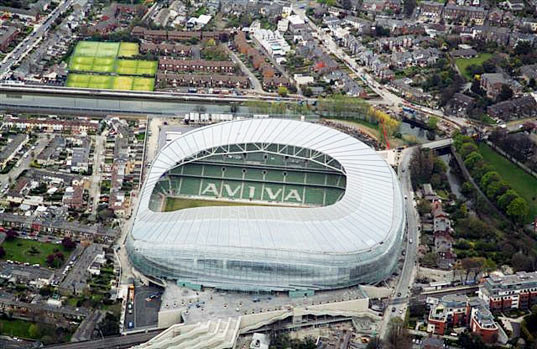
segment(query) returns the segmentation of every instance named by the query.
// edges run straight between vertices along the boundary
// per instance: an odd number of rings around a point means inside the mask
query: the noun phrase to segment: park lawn
[[[118,56],[121,57],[128,57],[137,56],[139,53],[139,44],[130,42],[121,42],[119,47],[119,51]]]
[[[2,246],[6,253],[3,259],[17,261],[22,263],[39,264],[42,266],[47,266],[46,261],[47,256],[57,251],[62,252],[67,261],[71,253],[71,252],[64,249],[62,245],[47,243],[31,240],[17,238],[10,241],[7,240],[3,242]],[[35,252],[32,252],[32,247],[35,247]]]
[[[116,76],[113,81],[112,88],[116,90],[130,90],[132,89],[133,81],[133,77],[129,76]]]
[[[476,57],[468,59],[462,58],[458,58],[455,60],[455,64],[456,64],[460,72],[466,79],[470,81],[473,80],[473,76],[467,73],[466,68],[471,65],[479,65],[486,61],[487,60],[492,57],[492,53],[481,53]]]
[[[30,337],[29,328],[33,323],[29,321],[26,321],[18,319],[0,319],[0,333],[3,335],[15,337],[35,339],[39,339]]]
[[[194,199],[182,198],[171,197],[167,197],[165,202],[164,209],[165,212],[175,211],[183,209],[200,207],[217,206],[274,206],[276,205],[242,202],[226,201]]]
[[[491,147],[484,143],[479,143],[479,150],[484,159],[493,166],[493,167],[510,186],[522,197],[528,202],[530,213],[527,221],[531,221],[533,217],[537,216],[537,179],[528,174],[513,163],[498,153],[494,151]]]

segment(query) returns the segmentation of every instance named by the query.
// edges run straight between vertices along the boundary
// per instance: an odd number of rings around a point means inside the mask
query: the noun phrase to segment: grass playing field
[[[479,143],[479,150],[484,159],[493,166],[493,167],[512,188],[517,191],[519,195],[525,199],[528,203],[530,211],[528,220],[537,215],[537,179],[528,174],[504,157],[496,152],[485,143]]]
[[[114,42],[104,42],[84,41],[80,41],[75,48],[73,56],[94,57],[110,57],[114,58],[117,57],[120,43]]]
[[[59,245],[31,240],[17,238],[9,241],[8,240],[4,241],[2,245],[6,253],[4,257],[5,260],[11,260],[24,263],[39,264],[42,266],[46,266],[46,260],[47,256],[57,251],[62,252],[67,261],[71,253],[71,252],[64,249],[62,245]]]
[[[117,59],[117,66],[116,73],[124,75],[144,75],[155,76],[157,69],[157,61],[132,60]]]
[[[150,91],[154,91],[154,78],[138,77],[136,76],[155,76],[158,64],[157,61],[152,61],[125,59],[118,59],[118,57],[131,57],[139,55],[139,46],[137,43],[123,42],[119,43],[113,42],[80,41],[76,46],[73,54],[69,60],[69,70],[75,73],[70,73],[67,80],[66,86],[71,87],[84,88],[107,89]],[[98,73],[102,75],[82,74],[77,72],[90,73]],[[114,73],[121,75],[119,76],[107,75]]]
[[[116,76],[113,82],[112,88],[116,90],[131,90],[132,88],[134,78],[130,76]]]
[[[118,57],[131,57],[135,56],[139,54],[139,44],[135,43],[125,42],[121,42],[119,48]]]
[[[274,205],[243,202],[224,201],[210,200],[187,199],[183,198],[167,197],[164,206],[164,210],[165,212],[181,210],[182,209],[201,207],[214,206],[274,206]]]
[[[143,91],[154,91],[154,79],[152,78],[127,76],[94,75],[89,74],[69,74],[67,80],[66,87],[82,88],[103,89],[132,90]]]

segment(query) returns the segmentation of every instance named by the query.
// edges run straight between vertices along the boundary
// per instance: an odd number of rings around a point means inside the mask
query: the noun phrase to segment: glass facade
[[[256,119],[229,122],[204,127],[183,135],[163,148],[154,160],[143,187],[132,230],[127,239],[126,248],[133,265],[141,272],[156,277],[223,289],[250,291],[293,290],[317,290],[347,287],[361,283],[375,283],[388,277],[394,271],[400,253],[405,225],[404,201],[396,174],[373,150],[354,138],[324,126],[291,120]],[[212,195],[215,199],[265,201],[264,195],[257,196],[256,185],[261,189],[270,188],[269,200],[280,200],[281,205],[219,206],[189,208],[172,211],[162,211],[154,194],[198,197]],[[276,196],[281,185],[283,194],[289,186],[299,194]],[[250,183],[246,192],[239,181]],[[295,204],[290,201],[300,196],[303,200]]]

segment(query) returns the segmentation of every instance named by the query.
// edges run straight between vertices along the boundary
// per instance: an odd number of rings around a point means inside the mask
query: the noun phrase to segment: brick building
[[[469,298],[464,295],[447,295],[439,299],[431,306],[427,322],[427,332],[439,335],[448,335],[454,328],[461,327],[468,327],[472,333],[479,335],[485,343],[492,344],[497,341],[499,333],[499,328],[487,306],[486,302],[478,298]]]
[[[479,297],[485,301],[489,306],[490,310],[494,312],[512,309],[529,309],[533,305],[537,304],[537,272],[519,272],[512,275],[492,275],[487,278],[483,286],[479,291]]]
[[[13,26],[4,26],[0,27],[0,50],[4,52],[8,50],[9,45],[14,41],[19,33],[19,29]]]
[[[186,60],[176,59],[168,57],[159,57],[159,70],[162,70],[176,72],[180,72],[197,71],[213,73],[233,73],[235,70],[235,64],[231,61],[219,61],[197,60]]]

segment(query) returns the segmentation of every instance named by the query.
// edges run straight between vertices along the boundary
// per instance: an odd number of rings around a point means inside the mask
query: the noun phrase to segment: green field
[[[256,204],[244,202],[223,201],[211,200],[205,200],[189,199],[181,198],[167,197],[165,203],[164,211],[166,212],[179,210],[183,209],[200,207],[215,206],[274,206],[270,205]]]
[[[123,75],[144,75],[155,76],[157,69],[157,61],[132,60],[119,59],[117,62],[117,66],[116,73]]]
[[[84,74],[77,74],[73,73],[68,75],[66,86],[68,87],[81,88],[104,89],[130,90],[143,91],[154,91],[154,79],[145,77],[123,76],[100,75]]]
[[[130,57],[137,56],[139,53],[139,44],[135,43],[127,42],[121,42],[119,48],[118,56],[121,57]]]
[[[26,338],[37,339],[39,338],[33,338],[30,336],[29,329],[33,322],[16,319],[0,319],[0,333],[3,335],[15,337]]]
[[[494,167],[494,168],[511,187],[522,197],[528,202],[530,210],[529,220],[537,215],[537,179],[527,173],[501,155],[496,152],[485,143],[479,143],[479,150],[484,159]]]
[[[466,72],[466,68],[471,65],[479,65],[486,61],[487,60],[492,57],[492,53],[482,53],[477,56],[478,57],[468,59],[462,58],[456,58],[455,62],[461,74],[468,80],[473,80],[473,76],[472,76]]]
[[[154,89],[154,80],[153,78],[135,77],[132,86],[131,90],[138,91],[153,91]]]
[[[42,266],[46,266],[46,260],[47,256],[55,252],[63,252],[66,261],[71,253],[71,252],[64,249],[62,245],[47,243],[31,240],[17,238],[10,241],[4,241],[2,245],[6,253],[4,257],[5,260],[11,260],[24,263],[39,264]]]
[[[117,57],[120,44],[116,42],[103,42],[85,41],[81,41],[76,45],[73,56],[96,57],[110,57],[114,58]]]
[[[119,43],[115,42],[106,42],[80,41],[76,46],[73,54],[69,60],[69,68],[70,72],[65,86],[80,88],[109,89],[146,91],[154,91],[154,79],[150,78],[134,77],[137,76],[155,76],[158,65],[157,61],[138,60],[126,59],[118,59],[118,57],[131,57],[139,55],[139,46],[137,43],[123,42]],[[82,74],[78,73],[96,73],[102,75]],[[113,76],[114,73],[123,76]]]

